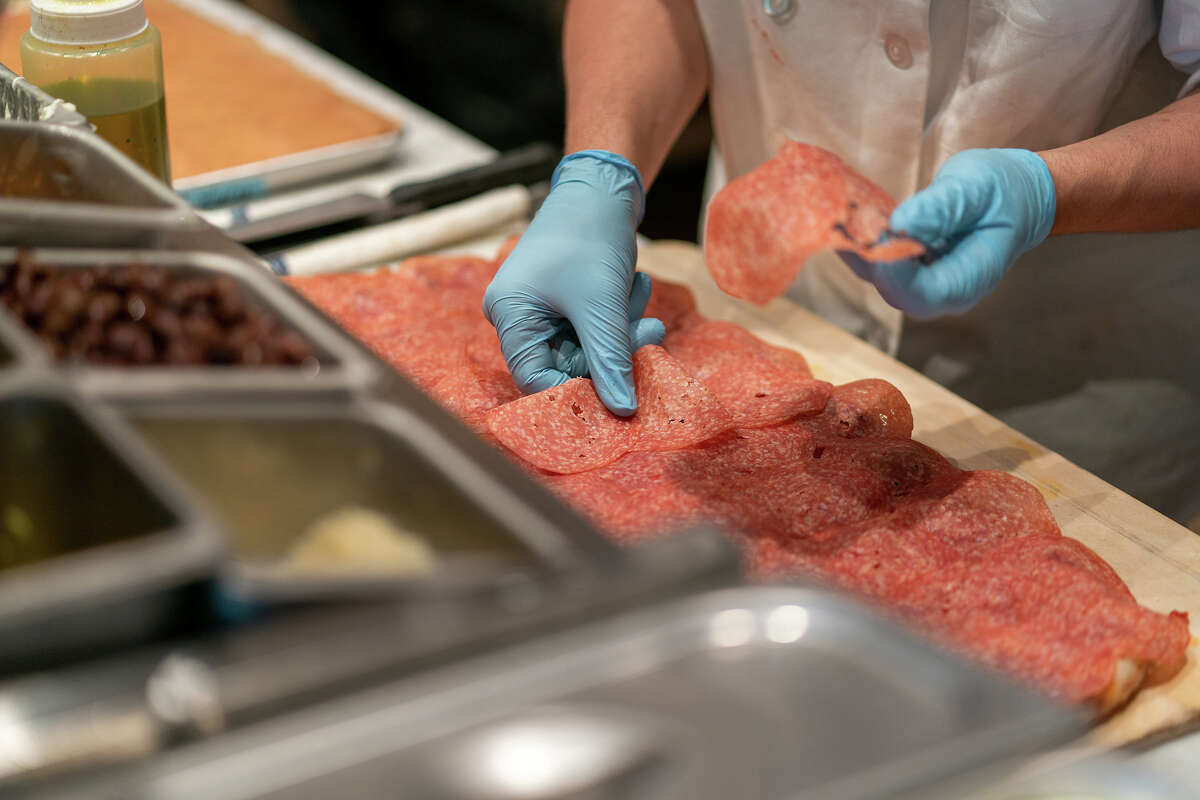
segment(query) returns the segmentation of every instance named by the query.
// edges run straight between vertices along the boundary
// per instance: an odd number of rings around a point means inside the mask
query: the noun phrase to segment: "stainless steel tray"
[[[135,641],[178,625],[190,615],[181,615],[181,590],[213,573],[219,554],[219,539],[210,520],[165,476],[161,465],[111,413],[83,405],[61,384],[23,377],[18,370],[0,371],[0,568],[0,615],[0,674]]]
[[[399,155],[405,124],[413,110],[391,91],[307,41],[241,4],[219,0],[172,0],[178,5],[229,31],[231,35],[246,36],[258,43],[264,51],[287,61],[317,81],[324,83],[346,98],[347,102],[359,105],[395,122],[399,130],[179,179],[173,183],[183,196],[198,207],[206,208],[253,199],[299,185],[335,178],[354,171],[384,166]]]
[[[207,226],[184,201],[94,133],[58,125],[0,120],[0,245],[128,247],[159,246],[171,232],[204,230]]]
[[[96,787],[92,797],[284,799],[387,796],[479,800],[550,798],[769,799],[940,797],[938,786],[998,759],[1019,757],[1071,739],[1085,728],[1083,718],[937,652],[855,605],[818,589],[779,586],[720,590],[669,601],[268,722],[173,753],[108,787]]]
[[[298,392],[345,392],[366,387],[379,378],[379,366],[364,355],[363,349],[283,284],[262,269],[235,258],[202,252],[34,249],[31,254],[38,263],[67,269],[137,263],[203,273],[220,273],[232,277],[249,297],[278,315],[283,322],[305,336],[317,352],[318,363],[310,366],[249,368],[235,367],[165,367],[152,366],[120,368],[83,365],[57,367],[84,393],[115,398],[131,396],[168,398],[191,393],[209,394],[232,393],[267,394]],[[23,349],[38,352],[44,369],[54,369],[34,336],[10,318],[8,327],[21,329],[13,335],[24,340]],[[16,255],[16,250],[0,248],[0,261],[11,261]],[[0,317],[10,316],[0,306]]]
[[[400,407],[365,400],[352,403],[301,401],[123,405],[135,429],[189,485],[195,488],[226,525],[231,559],[224,586],[233,599],[259,604],[387,594],[419,598],[482,591],[503,591],[535,580],[537,573],[569,573],[603,557],[615,562],[620,551],[584,526],[573,527],[554,517],[553,503],[532,504],[517,499],[499,477],[455,446],[417,415]],[[287,568],[285,555],[315,520],[344,508],[360,508],[383,514],[392,524],[419,537],[435,553],[434,569],[422,574],[373,573],[366,567],[326,575]]]
[[[263,617],[257,623],[182,642],[157,644],[90,664],[58,669],[0,684],[9,729],[21,729],[33,746],[15,753],[0,746],[0,794],[6,798],[142,796],[133,789],[154,766],[152,756],[165,741],[179,744],[225,731],[245,729],[273,715],[397,680],[436,667],[644,605],[728,585],[737,577],[736,551],[726,537],[714,531],[693,531],[643,545],[627,570],[591,576],[593,591],[581,591],[578,582],[540,585],[539,591],[471,598],[470,602],[416,603],[385,598],[369,603],[326,604]]]
[[[302,185],[327,180],[385,164],[400,155],[403,132],[398,131],[219,170],[176,180],[173,185],[182,197],[198,209],[211,209],[236,203],[242,203]]]
[[[1193,753],[1174,770],[1157,768],[1145,758],[1132,758],[1118,750],[1072,763],[997,781],[995,785],[963,794],[963,800],[1194,800],[1200,796],[1200,782],[1197,778]]]
[[[93,131],[93,127],[84,116],[77,111],[74,106],[50,95],[22,78],[4,65],[0,63],[0,119],[57,124],[89,132]]]

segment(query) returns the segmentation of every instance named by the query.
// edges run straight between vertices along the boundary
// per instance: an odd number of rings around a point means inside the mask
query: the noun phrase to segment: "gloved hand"
[[[1016,258],[1045,239],[1053,226],[1056,210],[1056,191],[1048,168],[1042,159],[1031,151],[1019,149],[974,149],[958,153],[945,162],[929,186],[901,203],[890,216],[890,228],[918,239],[934,253],[945,253],[928,265],[913,261],[870,263],[851,253],[839,254],[859,277],[873,283],[887,303],[920,319],[967,311],[993,289]]]
[[[644,192],[639,171],[622,156],[592,149],[568,155],[560,162],[551,180],[552,189],[528,229],[484,293],[483,312],[497,330],[505,359],[519,389],[533,393],[590,373],[601,401],[615,414],[627,416],[637,410],[632,371],[632,352],[646,344],[661,344],[666,332],[660,320],[640,318],[650,297],[650,277],[635,271],[637,250],[634,232],[643,214]]]

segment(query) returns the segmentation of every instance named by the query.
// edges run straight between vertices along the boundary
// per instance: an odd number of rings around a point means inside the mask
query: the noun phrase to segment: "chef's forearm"
[[[1122,232],[1155,231],[1200,227],[1200,93],[1195,93],[1154,114],[1079,143],[1039,153],[1048,166],[1056,187],[1058,205],[1052,234],[1111,231]]]
[[[647,189],[660,169],[672,145],[696,109],[708,86],[708,60],[693,0],[570,0],[567,6],[564,36],[564,62],[567,90],[566,152],[600,148],[624,155],[640,169]]]

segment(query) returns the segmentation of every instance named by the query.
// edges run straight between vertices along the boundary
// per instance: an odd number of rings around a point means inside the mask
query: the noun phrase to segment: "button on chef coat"
[[[943,161],[955,152],[974,147],[1021,147],[1038,150],[1069,144],[1156,110],[1200,83],[1200,0],[1164,0],[1161,16],[1153,0],[696,0],[712,66],[710,99],[719,156],[711,165],[709,191],[759,165],[788,137],[828,148],[900,199],[927,185]],[[1127,236],[1076,236],[1052,239],[1018,261],[992,295],[966,315],[929,322],[906,320],[829,253],[812,258],[789,292],[793,298],[1004,418],[1006,414],[1039,441],[1054,447],[1074,416],[1079,424],[1109,431],[1122,423],[1140,436],[1160,436],[1200,465],[1200,341],[1192,322],[1200,289],[1200,232]],[[1133,475],[1121,485],[1173,514],[1200,513],[1200,489],[1171,495],[1157,478],[1144,490]],[[1142,409],[1145,425],[1128,422],[1148,381],[1170,395],[1175,432],[1154,421],[1155,408]],[[1109,398],[1114,418],[1043,412],[1038,408],[1084,396]],[[1127,468],[1074,454],[1081,463],[1111,480],[1142,469],[1137,458],[1124,458]],[[1039,418],[1057,420],[1054,429],[1038,427]],[[1128,447],[1147,451],[1154,443],[1146,440]],[[1188,471],[1173,463],[1165,471]],[[1107,452],[1129,450],[1115,443]]]

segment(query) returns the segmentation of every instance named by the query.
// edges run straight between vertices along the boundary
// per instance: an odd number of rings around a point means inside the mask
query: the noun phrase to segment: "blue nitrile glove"
[[[870,263],[851,253],[841,253],[843,259],[860,277],[873,283],[887,303],[920,319],[967,311],[997,286],[1005,271],[1020,255],[1044,241],[1052,228],[1056,211],[1056,191],[1046,163],[1032,151],[1020,149],[974,149],[958,153],[946,161],[929,186],[901,203],[890,216],[890,229],[915,237],[940,257],[928,265],[913,261]]]
[[[589,149],[565,156],[553,173],[551,191],[528,228],[485,292],[482,312],[496,328],[508,366],[518,387],[526,392],[539,391],[590,373],[601,401],[613,412],[626,417],[637,409],[632,372],[632,352],[645,344],[660,344],[666,333],[660,320],[640,318],[650,297],[650,277],[635,272],[637,250],[634,232],[643,214],[644,192],[639,171],[625,158],[605,151]]]

